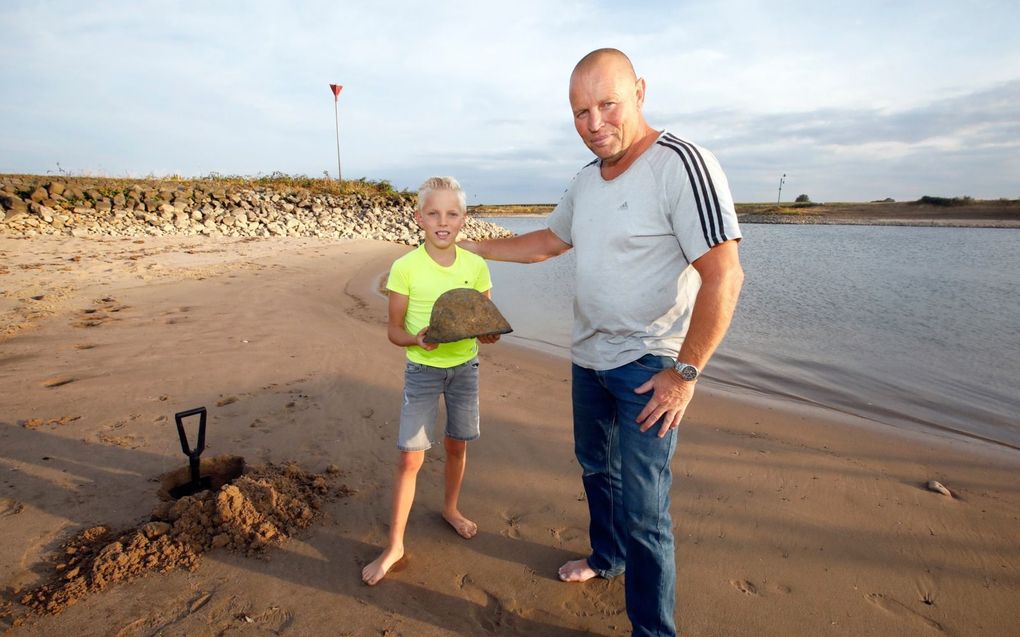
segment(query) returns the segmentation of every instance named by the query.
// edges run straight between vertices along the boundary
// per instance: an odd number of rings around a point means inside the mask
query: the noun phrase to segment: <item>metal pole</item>
[[[339,128],[338,103],[338,96],[335,96],[335,110],[336,132],[337,153],[338,165],[338,181],[342,181],[342,177],[340,157]]]
[[[784,173],[781,178],[779,185],[777,200],[777,206],[781,201],[781,192],[786,175],[785,173]]]

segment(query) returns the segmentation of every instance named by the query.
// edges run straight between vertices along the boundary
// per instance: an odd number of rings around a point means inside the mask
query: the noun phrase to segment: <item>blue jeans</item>
[[[429,450],[435,442],[434,428],[438,413],[438,399],[442,394],[446,403],[447,421],[444,433],[446,437],[466,441],[474,440],[480,437],[479,412],[479,361],[477,357],[467,362],[450,368],[440,368],[408,361],[405,368],[405,382],[397,444],[399,450],[407,452]]]
[[[572,365],[572,383],[575,453],[583,472],[583,481],[590,514],[589,530],[592,553],[588,560],[589,566],[601,576],[608,578],[626,572],[625,591],[627,612],[633,627],[633,635],[648,636],[675,635],[675,579],[674,543],[670,513],[671,460],[676,446],[676,429],[670,430],[664,438],[658,438],[659,422],[642,434],[635,420],[652,394],[635,394],[633,390],[673,363],[672,358],[648,354],[632,363],[606,371],[596,371]]]

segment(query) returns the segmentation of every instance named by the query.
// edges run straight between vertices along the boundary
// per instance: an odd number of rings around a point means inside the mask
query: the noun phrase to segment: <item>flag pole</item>
[[[335,100],[334,102],[335,110],[336,136],[337,155],[338,167],[338,181],[342,182],[342,176],[340,154],[339,129],[338,100],[342,85],[334,84],[330,84],[331,91],[333,92]]]

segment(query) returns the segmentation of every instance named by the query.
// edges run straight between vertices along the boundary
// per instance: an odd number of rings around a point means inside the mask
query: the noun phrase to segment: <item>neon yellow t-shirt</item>
[[[489,271],[484,259],[473,253],[457,247],[455,262],[447,268],[435,262],[422,245],[398,259],[392,265],[386,286],[388,290],[410,297],[404,327],[411,334],[416,334],[429,323],[434,303],[442,293],[454,288],[471,288],[483,293],[492,287]],[[472,359],[478,352],[477,338],[469,338],[457,342],[440,344],[435,350],[427,351],[416,345],[406,347],[407,357],[411,362],[442,368],[447,368],[462,364]]]

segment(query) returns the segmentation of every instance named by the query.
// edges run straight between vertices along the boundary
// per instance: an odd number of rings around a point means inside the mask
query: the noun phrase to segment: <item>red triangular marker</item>
[[[342,89],[342,85],[336,84],[329,84],[330,87],[335,97],[335,101],[338,100],[339,95]]]

